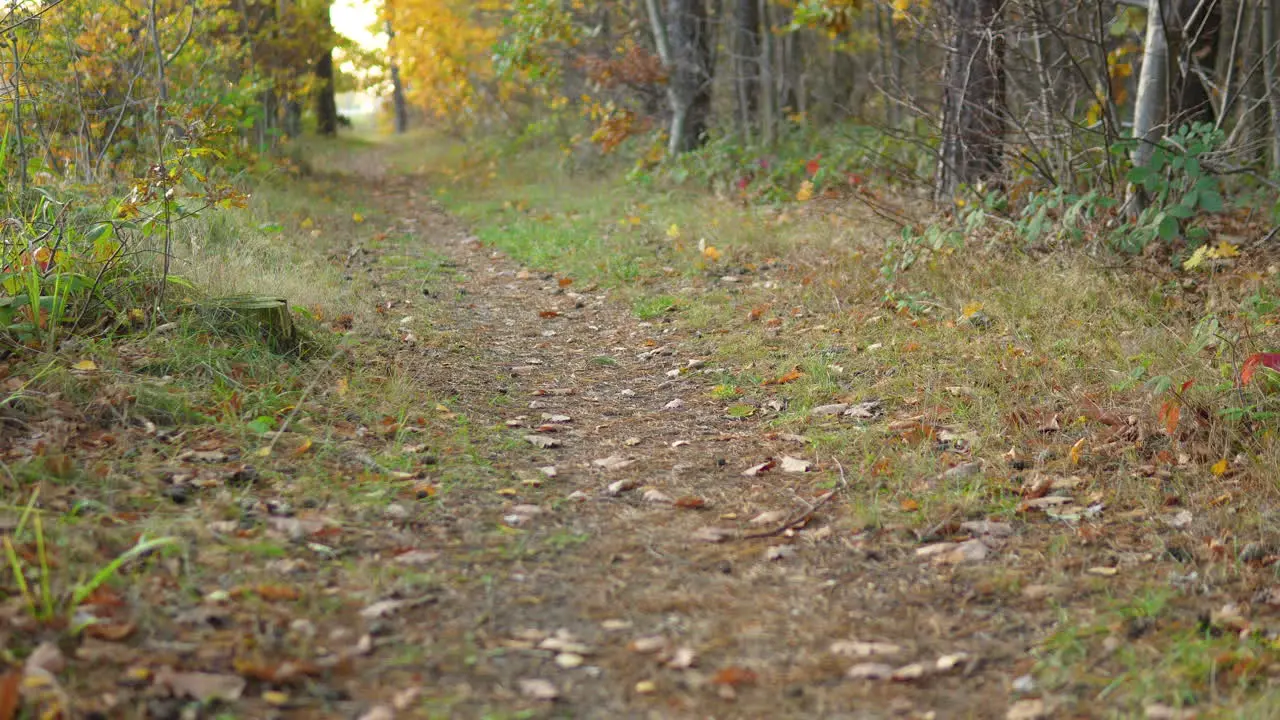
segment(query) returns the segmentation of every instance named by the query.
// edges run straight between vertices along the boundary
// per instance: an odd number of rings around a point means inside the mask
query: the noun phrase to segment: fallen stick
[[[746,540],[767,538],[777,536],[806,522],[821,508],[835,496],[837,492],[833,489],[820,498],[817,503],[782,524],[773,530],[744,535],[740,539]]]

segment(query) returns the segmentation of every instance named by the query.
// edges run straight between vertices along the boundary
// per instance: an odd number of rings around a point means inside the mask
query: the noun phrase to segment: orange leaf
[[[790,383],[804,376],[804,373],[797,368],[794,369],[775,379],[763,381],[763,385],[778,385]]]
[[[684,496],[674,500],[673,505],[678,508],[689,509],[702,509],[706,507],[707,503],[703,498],[692,496]]]
[[[548,319],[558,317],[561,313],[557,311],[551,310],[548,310],[539,312],[539,316],[544,319]]]
[[[573,278],[563,277],[558,280],[558,285],[563,288],[572,285],[574,281],[573,282]]]
[[[1170,400],[1163,403],[1158,413],[1158,419],[1165,428],[1167,434],[1172,435],[1176,432],[1179,423],[1181,407],[1175,400]]]
[[[10,671],[0,678],[0,720],[13,720],[16,716],[21,703],[21,687],[23,675],[20,671]]]
[[[901,510],[905,512],[915,512],[920,508],[919,504],[915,499],[906,498],[900,504]]]
[[[714,684],[734,687],[746,685],[753,685],[758,681],[758,677],[757,673],[750,669],[736,666],[729,666],[718,671],[710,681]]]
[[[270,601],[292,601],[300,598],[300,593],[296,588],[285,585],[275,585],[263,584],[255,587],[254,592],[264,599]]]

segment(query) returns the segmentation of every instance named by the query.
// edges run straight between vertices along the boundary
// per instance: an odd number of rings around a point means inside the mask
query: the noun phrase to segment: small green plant
[[[1196,123],[1180,128],[1162,143],[1154,147],[1148,163],[1130,168],[1126,178],[1146,199],[1146,205],[1135,223],[1120,228],[1113,238],[1117,249],[1127,252],[1139,252],[1149,243],[1158,239],[1170,243],[1182,236],[1198,244],[1208,238],[1208,230],[1194,222],[1202,214],[1221,212],[1225,206],[1218,179],[1204,169],[1204,160],[1225,141],[1225,132],[1207,123]]]
[[[162,548],[178,544],[176,538],[166,537],[150,539],[141,536],[135,545],[96,571],[91,577],[68,588],[64,598],[60,599],[53,589],[52,573],[42,515],[36,508],[39,493],[37,489],[27,503],[12,534],[3,538],[5,555],[15,582],[31,616],[39,622],[47,624],[62,618],[70,624],[76,609],[100,587],[117,575],[126,564]],[[28,579],[29,568],[17,551],[14,541],[21,538],[29,523],[36,547],[36,561],[38,565],[38,585],[33,589]],[[70,627],[75,634],[84,629],[83,625]]]

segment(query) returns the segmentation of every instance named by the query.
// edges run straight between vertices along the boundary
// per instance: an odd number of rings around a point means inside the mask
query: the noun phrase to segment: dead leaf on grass
[[[11,671],[0,677],[0,720],[12,720],[16,715],[21,703],[21,692],[22,674],[16,671]]]
[[[754,477],[759,475],[775,467],[776,463],[774,460],[770,459],[764,462],[751,467],[741,473],[743,476]]]
[[[405,600],[383,600],[368,606],[360,611],[361,618],[370,619],[375,619],[390,616],[408,604]]]
[[[641,485],[639,479],[626,479],[613,482],[605,489],[604,494],[608,496],[615,497],[621,494],[635,489]]]
[[[916,557],[929,559],[936,564],[958,564],[981,561],[986,558],[989,553],[989,548],[980,540],[974,539],[960,543],[935,543],[921,547],[916,550]]]
[[[231,675],[195,672],[177,672],[167,665],[155,672],[153,680],[156,686],[165,689],[174,696],[190,698],[203,702],[218,700],[226,702],[233,702],[239,699],[245,688],[248,681],[237,675]]]
[[[684,496],[677,499],[672,503],[675,507],[683,509],[692,509],[697,510],[706,509],[708,504],[706,500],[702,498],[694,496]]]
[[[783,472],[790,473],[804,473],[809,471],[813,467],[813,463],[810,461],[789,456],[784,456],[781,461],[780,465]]]
[[[558,440],[544,435],[527,435],[523,438],[531,444],[539,448],[548,449],[560,447],[562,443]]]

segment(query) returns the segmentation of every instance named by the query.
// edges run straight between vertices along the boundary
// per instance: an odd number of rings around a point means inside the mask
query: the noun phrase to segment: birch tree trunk
[[[1135,167],[1146,166],[1149,162],[1155,146],[1163,138],[1166,88],[1168,72],[1168,50],[1163,17],[1163,0],[1149,0],[1145,46],[1135,103],[1133,137],[1139,141],[1131,159]],[[1145,209],[1147,202],[1145,195],[1140,188],[1130,187],[1127,204],[1130,216],[1135,217]]]

